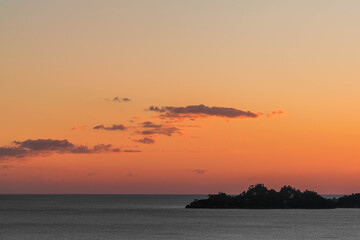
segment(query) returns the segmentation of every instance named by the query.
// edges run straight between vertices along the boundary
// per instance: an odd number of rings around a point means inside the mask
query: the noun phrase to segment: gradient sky
[[[313,1],[214,1],[210,0],[182,1],[165,0],[121,1],[110,0],[100,1],[32,1],[2,0],[0,7],[0,193],[215,193],[221,191],[229,193],[240,193],[252,184],[261,183],[276,189],[289,184],[302,190],[308,189],[330,194],[360,193],[360,27],[360,1],[321,0]]]

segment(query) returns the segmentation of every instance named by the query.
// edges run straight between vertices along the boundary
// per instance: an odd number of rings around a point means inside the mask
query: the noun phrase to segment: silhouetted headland
[[[208,199],[195,200],[186,206],[186,208],[217,208],[222,209],[226,208],[249,209],[322,209],[345,208],[360,208],[360,193],[344,196],[339,198],[327,199],[315,192],[306,190],[307,191],[302,192],[290,186],[283,186],[279,192],[272,189],[268,189],[262,184],[249,186],[248,190],[236,196],[232,196],[221,192],[217,194],[208,195]]]

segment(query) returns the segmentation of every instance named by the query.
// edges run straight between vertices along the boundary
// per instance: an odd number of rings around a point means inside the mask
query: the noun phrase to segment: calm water
[[[201,198],[205,196],[185,195],[24,195],[0,195],[0,239],[42,240],[73,239],[95,240],[118,239],[360,239],[360,209],[311,210],[223,210],[185,209],[184,206],[195,198]]]

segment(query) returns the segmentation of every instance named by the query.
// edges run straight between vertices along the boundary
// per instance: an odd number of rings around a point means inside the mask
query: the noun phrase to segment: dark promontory
[[[208,195],[208,199],[195,200],[186,206],[186,208],[217,208],[222,209],[226,208],[241,209],[322,209],[345,208],[360,208],[360,194],[347,195],[337,199],[327,199],[313,191],[307,191],[302,192],[290,186],[283,186],[279,192],[272,189],[268,189],[262,184],[249,186],[248,190],[236,196],[229,195],[220,192],[219,194]]]

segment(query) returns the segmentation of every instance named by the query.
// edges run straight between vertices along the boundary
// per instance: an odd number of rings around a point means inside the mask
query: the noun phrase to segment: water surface
[[[204,198],[204,195],[0,195],[0,239],[52,240],[65,239],[93,240],[114,239],[360,239],[360,209],[301,210],[259,210],[237,209],[185,209],[184,206],[196,198]]]

